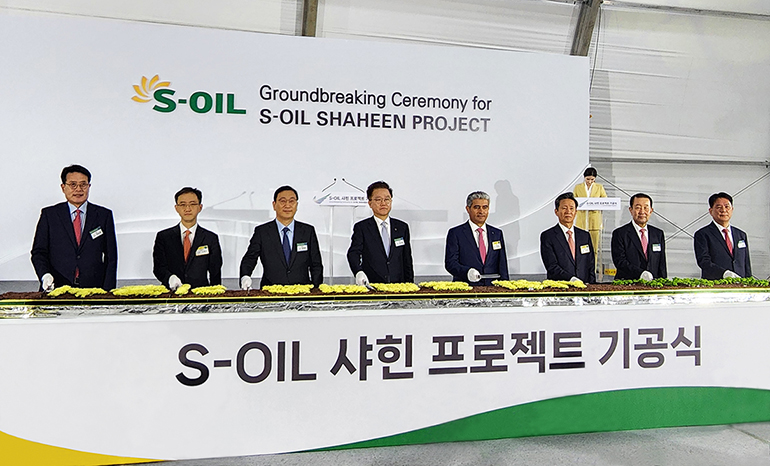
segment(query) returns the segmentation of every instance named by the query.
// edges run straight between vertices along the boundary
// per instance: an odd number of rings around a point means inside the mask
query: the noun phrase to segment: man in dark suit
[[[275,191],[273,205],[276,215],[276,219],[256,227],[247,251],[240,263],[241,289],[250,289],[252,284],[251,274],[256,266],[258,259],[261,259],[264,270],[260,286],[279,284],[285,285],[300,284],[312,284],[319,287],[323,280],[323,268],[319,246],[314,227],[294,220],[298,204],[298,195],[295,189],[289,186],[282,186]]]
[[[723,191],[709,196],[709,212],[713,219],[711,223],[696,232],[694,238],[694,247],[697,263],[702,271],[702,278],[714,280],[718,279],[748,277],[752,277],[748,240],[745,232],[729,224],[733,212],[732,197]]]
[[[574,222],[578,204],[572,193],[563,193],[555,199],[555,213],[559,220],[557,225],[541,233],[540,238],[540,251],[542,260],[547,272],[547,279],[576,281],[578,279],[585,283],[595,283],[595,265],[594,252],[590,236],[587,231],[574,227]]]
[[[158,280],[173,291],[183,284],[189,284],[192,288],[221,284],[222,253],[217,235],[197,224],[197,217],[202,209],[202,194],[200,190],[190,187],[184,187],[175,194],[175,208],[181,219],[179,224],[159,232],[156,237],[153,249],[153,273]]]
[[[347,252],[348,263],[358,285],[367,285],[371,282],[376,283],[391,283],[414,282],[414,277],[409,228],[405,222],[389,217],[392,204],[392,190],[386,182],[378,181],[367,187],[367,197],[374,216],[355,223],[350,247]]]
[[[67,285],[86,288],[95,287],[110,290],[116,288],[117,262],[117,246],[113,215],[110,210],[92,203],[88,202],[91,174],[84,166],[72,165],[64,168],[61,174],[61,188],[67,201],[42,209],[36,229],[31,252],[31,260],[41,284],[41,290],[49,291],[56,287]]]
[[[652,200],[648,194],[638,193],[631,197],[629,210],[633,221],[616,229],[612,232],[611,249],[613,261],[617,269],[615,279],[620,280],[635,279],[652,280],[656,278],[667,278],[665,247],[665,239],[663,231],[647,223],[653,211]]]
[[[506,251],[502,231],[485,223],[489,214],[490,198],[486,192],[477,191],[469,194],[466,200],[466,210],[470,218],[468,222],[454,227],[448,231],[445,252],[445,268],[453,277],[453,281],[466,281],[473,285],[484,286],[491,286],[494,279],[509,280]],[[499,275],[499,277],[481,277],[485,275]]]

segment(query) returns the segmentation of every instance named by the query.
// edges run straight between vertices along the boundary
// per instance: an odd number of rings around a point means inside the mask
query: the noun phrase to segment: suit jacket
[[[612,258],[617,270],[615,277],[616,280],[639,279],[643,271],[649,271],[656,278],[667,278],[667,271],[665,249],[665,238],[662,230],[648,224],[646,227],[648,240],[646,259],[643,252],[641,242],[633,221],[616,229],[612,233],[611,248]]]
[[[364,272],[371,283],[391,283],[414,282],[413,264],[409,229],[407,223],[390,217],[390,252],[387,256],[382,243],[382,238],[374,216],[355,223],[350,247],[347,252],[348,263],[354,275],[360,271]]]
[[[576,214],[574,225],[581,229],[596,230],[602,230],[602,211],[596,210],[588,211],[582,210],[578,210]],[[595,198],[600,197],[608,197],[604,188],[600,183],[593,183],[591,187],[591,191],[589,194],[585,188],[585,184],[582,183],[575,186],[573,190],[574,197],[591,197]]]
[[[595,283],[595,263],[593,246],[588,232],[579,228],[574,227],[576,257],[573,259],[566,237],[559,224],[542,232],[540,236],[540,251],[542,260],[547,272],[547,279],[554,280],[569,280],[573,277],[577,277],[585,283]],[[589,249],[587,253],[580,253],[585,246]]]
[[[445,259],[445,268],[453,277],[453,281],[461,281],[468,282],[467,272],[472,268],[478,270],[482,275],[489,274],[500,274],[500,280],[509,280],[506,250],[502,231],[486,224],[488,241],[486,259],[483,264],[481,258],[474,234],[468,222],[449,229],[446,240]],[[491,286],[493,279],[483,279],[478,282],[472,282],[471,285]],[[494,244],[500,244],[497,249]]]
[[[88,202],[80,246],[77,243],[72,220],[67,202],[43,208],[36,229],[31,254],[31,260],[39,279],[48,272],[53,276],[55,286],[74,285],[76,268],[79,272],[78,287],[96,287],[109,290],[116,288],[117,262],[117,246],[113,215],[110,210],[92,203]]]
[[[166,286],[169,286],[169,278],[174,274],[185,284],[190,284],[192,288],[221,284],[222,255],[218,237],[215,233],[205,229],[198,224],[187,261],[184,260],[184,249],[179,225],[157,232],[153,250],[153,272],[156,278]]]
[[[250,276],[256,266],[258,259],[261,259],[264,270],[260,286],[279,284],[287,285],[294,284],[312,284],[318,287],[323,281],[323,266],[317,238],[314,227],[296,220],[292,248],[288,265],[283,254],[281,237],[275,220],[256,226],[248,248],[240,264],[240,276]],[[298,252],[298,244],[302,246],[302,250]]]
[[[743,277],[752,277],[748,242],[746,233],[736,227],[730,226],[733,242],[733,255],[729,253],[723,234],[713,222],[695,232],[694,241],[694,247],[697,264],[702,269],[702,278],[714,280],[723,278],[724,270],[730,270]]]

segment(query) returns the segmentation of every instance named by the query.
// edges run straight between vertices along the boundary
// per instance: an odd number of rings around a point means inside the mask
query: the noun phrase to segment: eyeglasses
[[[188,203],[183,203],[181,204],[177,204],[177,208],[178,207],[182,209],[186,209],[189,208],[193,209],[200,205],[199,203],[192,203],[186,204]]]
[[[90,185],[90,183],[84,181],[82,182],[69,182],[65,183],[66,186],[72,190],[75,190],[76,188],[87,189]]]
[[[389,204],[392,202],[392,198],[378,198],[380,197],[371,199],[372,202],[376,203],[380,203]]]

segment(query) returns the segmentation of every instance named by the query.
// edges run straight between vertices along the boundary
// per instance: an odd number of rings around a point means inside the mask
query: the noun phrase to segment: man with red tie
[[[729,224],[733,212],[732,197],[724,192],[712,194],[709,198],[709,212],[713,219],[711,223],[697,231],[694,236],[694,247],[697,264],[702,269],[702,278],[714,280],[728,278],[752,277],[747,233]]]
[[[61,173],[61,188],[67,202],[47,207],[42,210],[36,229],[31,252],[31,260],[41,284],[41,291],[50,291],[55,287],[67,285],[78,287],[96,287],[108,290],[115,288],[117,271],[117,246],[113,215],[110,210],[87,201],[90,189],[91,174],[84,166],[72,165],[63,169]]]
[[[466,200],[466,210],[469,216],[469,221],[449,230],[446,238],[445,259],[445,268],[453,277],[453,281],[465,281],[473,285],[491,286],[494,279],[509,280],[506,251],[502,231],[485,223],[489,214],[490,198],[488,194],[481,191],[470,193]]]
[[[611,248],[612,257],[617,270],[615,276],[616,280],[638,279],[649,280],[656,278],[667,278],[667,272],[664,231],[647,223],[653,211],[653,200],[648,194],[638,193],[631,197],[629,211],[632,217],[632,221],[612,231]]]
[[[585,283],[595,283],[595,263],[593,246],[588,232],[574,226],[577,209],[577,201],[572,193],[563,193],[555,199],[555,213],[559,221],[557,225],[541,233],[540,240],[540,248],[541,258],[547,273],[547,279],[552,280],[573,281],[580,280]]]
[[[222,255],[220,245],[216,234],[200,226],[197,222],[197,216],[202,210],[202,192],[196,188],[184,187],[175,194],[175,208],[180,218],[180,223],[157,234],[153,249],[153,273],[158,280],[170,289],[175,290],[183,284],[189,284],[192,288],[221,284]]]

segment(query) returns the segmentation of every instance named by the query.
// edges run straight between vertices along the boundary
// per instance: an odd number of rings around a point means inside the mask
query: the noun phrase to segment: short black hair
[[[178,202],[178,198],[182,195],[187,193],[191,193],[195,194],[198,199],[198,203],[202,203],[202,193],[199,189],[192,187],[184,187],[178,191],[175,195],[175,202]]]
[[[593,167],[589,167],[584,171],[584,175],[582,176],[586,177],[591,176],[596,177],[599,175],[598,174],[597,170]]]
[[[578,203],[574,196],[572,192],[567,192],[558,196],[555,201],[555,209],[558,210],[560,205],[560,202],[563,200],[568,199],[572,200],[575,204],[576,209],[578,207]]]
[[[384,181],[380,180],[373,183],[369,185],[366,192],[367,198],[371,200],[374,190],[379,189],[387,189],[391,197],[393,196],[392,190],[388,184]]]
[[[629,203],[629,207],[633,207],[634,200],[637,198],[645,198],[649,200],[650,202],[650,207],[654,206],[653,205],[653,201],[652,198],[648,195],[644,193],[637,193],[632,196],[631,197]]]
[[[720,193],[715,193],[710,196],[709,199],[709,204],[710,208],[713,208],[714,204],[715,204],[716,200],[721,198],[726,199],[730,202],[731,206],[733,203],[733,198],[728,193],[722,192],[718,192]]]
[[[300,199],[296,190],[290,186],[286,185],[285,185],[276,189],[274,193],[273,200],[273,202],[277,201],[277,197],[280,192],[291,190],[295,195],[297,201]]]
[[[66,179],[68,174],[73,173],[80,173],[86,176],[90,184],[91,179],[91,175],[90,171],[81,165],[74,164],[64,168],[61,173],[61,178],[62,184],[66,184]]]

